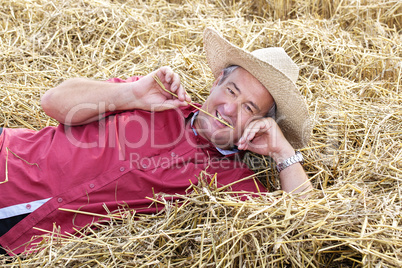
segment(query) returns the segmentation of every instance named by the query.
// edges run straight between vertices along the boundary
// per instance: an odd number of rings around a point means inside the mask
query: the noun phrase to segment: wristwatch
[[[294,155],[284,161],[276,165],[277,170],[279,173],[286,168],[296,163],[300,163],[303,164],[304,158],[303,160],[303,156],[300,151],[296,151]]]

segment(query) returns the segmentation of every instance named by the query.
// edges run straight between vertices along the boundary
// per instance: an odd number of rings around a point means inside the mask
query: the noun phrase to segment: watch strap
[[[282,162],[278,164],[277,164],[276,168],[279,173],[286,168],[296,163],[300,163],[303,164],[304,158],[303,160],[303,156],[300,151],[296,151],[294,155]]]

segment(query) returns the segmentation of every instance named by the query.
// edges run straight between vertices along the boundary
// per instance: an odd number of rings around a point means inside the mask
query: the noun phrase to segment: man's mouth
[[[233,127],[228,121],[224,119],[218,111],[216,111],[216,115],[218,119],[222,120],[224,122],[228,125]]]

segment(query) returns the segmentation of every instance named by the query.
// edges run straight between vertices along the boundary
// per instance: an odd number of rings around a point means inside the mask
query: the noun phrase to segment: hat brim
[[[303,97],[297,89],[296,85],[285,75],[270,64],[259,59],[250,53],[230,43],[212,28],[207,28],[204,32],[204,47],[206,54],[208,64],[215,78],[219,76],[222,70],[227,67],[232,65],[236,65],[240,66],[246,70],[262,83],[272,96],[275,101],[277,109],[276,114],[276,120],[285,137],[294,148],[300,148],[306,146],[311,135],[312,125],[308,112],[306,103]]]

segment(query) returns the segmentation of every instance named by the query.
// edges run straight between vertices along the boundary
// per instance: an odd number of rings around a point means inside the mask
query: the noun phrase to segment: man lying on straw
[[[281,48],[266,48],[249,53],[231,44],[212,29],[207,29],[204,34],[205,49],[210,67],[216,78],[208,98],[201,108],[190,105],[191,99],[180,84],[180,78],[169,67],[164,67],[142,78],[134,77],[127,80],[113,79],[107,82],[100,82],[83,79],[71,79],[48,91],[42,98],[42,105],[45,112],[62,123],[57,127],[47,127],[38,132],[25,129],[3,129],[1,136],[0,172],[6,178],[0,185],[0,243],[9,254],[18,254],[38,242],[33,236],[43,234],[43,230],[53,230],[53,226],[60,226],[61,233],[70,233],[97,220],[106,213],[105,206],[110,212],[122,205],[143,213],[154,213],[156,209],[149,197],[153,198],[155,193],[164,193],[168,195],[185,194],[198,179],[202,171],[212,175],[209,179],[218,186],[230,185],[230,190],[241,196],[243,192],[264,192],[264,187],[254,179],[250,170],[239,161],[238,151],[248,150],[259,154],[271,156],[277,163],[282,189],[288,192],[306,191],[312,187],[301,165],[302,157],[294,148],[305,145],[310,135],[311,127],[305,103],[295,86],[298,75],[298,67]],[[158,78],[164,85],[157,84]]]

